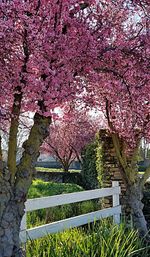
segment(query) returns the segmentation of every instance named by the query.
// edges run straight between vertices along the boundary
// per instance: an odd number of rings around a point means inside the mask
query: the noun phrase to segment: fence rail
[[[110,216],[114,216],[114,222],[118,224],[120,223],[121,205],[120,207],[119,199],[120,189],[118,181],[112,181],[112,188],[105,188],[93,190],[89,190],[80,192],[65,194],[47,197],[38,198],[34,199],[27,200],[25,207],[25,214],[22,220],[20,232],[20,238],[21,242],[25,243],[29,239],[35,239],[46,236],[47,234],[60,232],[66,229],[84,225],[88,223],[93,222],[102,218],[105,218]],[[41,209],[46,208],[57,206],[65,204],[75,203],[87,200],[89,200],[106,197],[108,196],[112,196],[113,202],[113,207],[81,215],[62,220],[48,224],[29,229],[27,229],[26,224],[26,216],[27,212]]]

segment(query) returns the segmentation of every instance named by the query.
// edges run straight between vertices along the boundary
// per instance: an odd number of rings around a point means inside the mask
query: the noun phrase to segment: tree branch
[[[17,91],[18,92],[14,94],[14,101],[12,109],[12,115],[10,128],[8,146],[8,168],[11,175],[11,182],[13,185],[15,176],[16,170],[16,162],[17,144],[17,136],[19,124],[19,118],[21,106],[22,97],[21,88],[19,85],[16,89]]]
[[[76,157],[81,165],[82,165],[82,158],[80,158],[80,156],[76,149],[72,146],[71,146],[76,155]]]
[[[16,164],[17,144],[17,137],[19,125],[19,118],[21,110],[21,104],[23,95],[22,92],[21,87],[19,84],[15,89],[14,97],[14,101],[12,109],[12,113],[10,129],[9,135],[8,150],[8,165],[9,171],[11,175],[11,184],[14,184],[16,171]],[[26,81],[25,81],[23,73],[26,73],[27,71],[27,64],[29,57],[30,53],[29,52],[27,38],[27,32],[26,23],[25,26],[23,37],[23,45],[24,59],[23,64],[21,69],[20,78],[20,82],[26,85]]]

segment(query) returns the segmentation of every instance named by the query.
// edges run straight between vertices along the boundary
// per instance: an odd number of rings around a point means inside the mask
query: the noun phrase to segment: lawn
[[[78,185],[74,184],[64,183],[46,182],[42,180],[38,179],[37,179],[33,181],[32,186],[31,186],[28,194],[28,198],[36,198],[40,197],[56,195],[64,193],[69,193],[81,191],[84,189]]]
[[[36,170],[39,171],[55,172],[64,172],[64,170],[60,168],[61,169],[57,168],[50,168],[40,167],[36,167]],[[71,169],[70,168],[68,172],[78,172],[78,173],[82,170]]]

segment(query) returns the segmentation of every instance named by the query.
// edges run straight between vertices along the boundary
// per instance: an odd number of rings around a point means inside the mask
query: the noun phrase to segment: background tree
[[[95,134],[98,127],[94,121],[94,120],[90,119],[89,115],[84,111],[82,110],[72,110],[72,112],[69,108],[69,110],[65,110],[62,117],[50,127],[50,133],[45,142],[41,148],[41,151],[47,152],[50,154],[60,162],[64,170],[64,171],[68,171],[69,168],[72,162],[76,159],[82,164],[82,162],[81,153],[86,144],[93,140]]]

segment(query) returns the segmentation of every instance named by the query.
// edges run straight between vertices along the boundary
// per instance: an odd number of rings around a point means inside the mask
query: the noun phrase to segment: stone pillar
[[[128,202],[126,199],[126,186],[121,175],[119,168],[118,162],[112,140],[111,136],[107,134],[106,130],[101,130],[99,133],[99,141],[101,145],[102,149],[102,158],[98,161],[102,161],[103,169],[102,173],[103,183],[102,187],[111,187],[112,183],[112,181],[119,181],[119,186],[120,184],[121,188],[120,202],[122,206],[122,213],[126,215],[127,218],[126,221],[130,220],[131,216],[131,212],[129,207]],[[144,203],[144,207],[143,211],[146,219],[150,229],[150,203],[150,183],[147,182],[145,186],[144,193],[144,197],[142,201]],[[105,208],[113,206],[112,205],[112,197],[108,197],[110,198],[104,198],[103,204],[104,203]]]
[[[119,181],[119,185],[121,186],[121,191],[120,200],[122,207],[125,205],[125,195],[126,189],[125,184],[121,176],[121,174],[119,170],[118,160],[117,160],[115,151],[112,140],[111,136],[109,136],[106,132],[106,130],[102,130],[99,132],[99,136],[100,144],[102,144],[102,152],[103,172],[102,176],[103,180],[103,187],[111,187],[112,185],[112,181]],[[110,197],[105,200],[104,198],[104,206],[107,207],[111,207],[112,205],[112,197]]]

